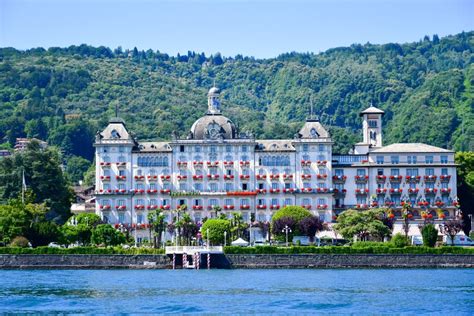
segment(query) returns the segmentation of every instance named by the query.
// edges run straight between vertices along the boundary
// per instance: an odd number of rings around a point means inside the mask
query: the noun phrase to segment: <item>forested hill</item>
[[[191,52],[186,55],[170,56],[161,52],[114,49],[84,45],[65,48],[38,48],[22,51],[11,48],[0,48],[0,139],[5,147],[12,146],[16,137],[38,137],[61,147],[66,157],[80,156],[90,160],[94,157],[92,144],[95,131],[104,127],[118,105],[120,115],[139,139],[170,139],[171,132],[175,130],[184,135],[196,119],[205,113],[207,105],[206,94],[213,81],[223,90],[223,113],[233,119],[241,129],[251,131],[259,138],[292,137],[308,115],[311,102],[320,120],[330,129],[336,144],[335,151],[345,152],[352,143],[361,139],[359,111],[372,104],[386,111],[384,119],[385,143],[398,142],[422,142],[458,150],[474,150],[474,65],[474,31],[441,38],[435,35],[413,43],[376,45],[368,44],[337,48],[317,54],[287,53],[271,59],[256,59],[242,56],[226,57],[216,54],[212,56]]]

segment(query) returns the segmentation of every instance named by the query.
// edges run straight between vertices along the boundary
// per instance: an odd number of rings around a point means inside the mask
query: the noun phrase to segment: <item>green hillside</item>
[[[309,113],[311,104],[322,122],[329,127],[336,143],[335,152],[346,152],[352,143],[360,139],[361,124],[358,112],[371,104],[385,110],[385,143],[406,141],[427,143],[457,150],[474,150],[474,31],[441,38],[435,35],[414,43],[377,45],[368,44],[337,48],[318,54],[287,53],[272,59],[257,59],[241,56],[223,57],[219,54],[211,56],[190,52],[184,56],[174,56],[152,51],[128,51],[83,45],[64,48],[34,49],[23,51],[7,48],[0,48],[0,141],[6,149],[13,144],[16,137],[38,137],[60,147],[68,160],[77,155],[89,160],[93,158],[92,142],[96,131],[104,127],[109,117],[114,116],[115,106],[139,140],[169,139],[173,130],[184,135],[195,120],[205,112],[207,107],[206,93],[214,81],[222,89],[224,114],[232,118],[241,129],[252,131],[257,137],[266,138],[292,137]],[[81,164],[81,160],[74,157],[72,164]]]

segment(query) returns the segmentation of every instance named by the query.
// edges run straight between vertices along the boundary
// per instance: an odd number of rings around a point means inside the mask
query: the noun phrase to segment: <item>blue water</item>
[[[201,313],[258,314],[262,313],[291,314],[328,313],[335,314],[349,313],[362,314],[411,314],[430,313],[454,315],[474,315],[474,269],[408,270],[328,270],[113,270],[55,270],[51,271],[31,270],[20,271],[0,270],[0,312],[71,313]]]

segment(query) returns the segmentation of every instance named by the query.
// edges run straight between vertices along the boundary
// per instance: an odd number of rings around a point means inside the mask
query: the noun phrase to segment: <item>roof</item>
[[[195,121],[191,128],[192,139],[211,139],[217,137],[221,137],[224,139],[231,139],[236,138],[237,130],[233,122],[228,118],[220,114],[208,114]],[[217,126],[216,135],[210,135],[209,126]]]
[[[370,106],[370,107],[360,112],[360,114],[361,116],[365,114],[382,114],[382,116],[385,112],[384,111],[373,106]]]
[[[330,137],[329,133],[327,131],[323,126],[318,120],[310,119],[308,119],[303,126],[299,131],[299,136],[302,138],[307,138],[311,139],[318,138],[326,138]]]
[[[295,151],[295,149],[293,145],[292,144],[292,140],[256,140],[256,150],[259,151],[271,151],[269,152],[276,151]]]
[[[141,152],[171,152],[172,150],[170,146],[169,147],[169,142],[140,142],[138,146],[138,151]]]
[[[123,120],[119,118],[112,118],[107,126],[100,134],[101,135],[103,139],[127,140],[133,139],[129,133],[126,128],[125,124]]]
[[[397,143],[375,149],[370,151],[370,153],[453,153],[454,151],[449,150],[421,143]]]

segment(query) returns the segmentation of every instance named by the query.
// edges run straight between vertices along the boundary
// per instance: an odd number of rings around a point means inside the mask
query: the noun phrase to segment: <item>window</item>
[[[368,204],[366,203],[367,201],[367,199],[366,198],[362,196],[358,196],[357,199],[357,204]]]
[[[277,188],[278,190],[278,183],[273,182],[272,185],[272,189],[276,190]]]
[[[209,186],[211,192],[216,192],[218,191],[218,187],[217,183],[213,183],[209,184]]]
[[[399,164],[399,156],[391,156],[391,163],[394,164]]]
[[[326,204],[326,199],[323,198],[319,198],[318,201],[318,205],[322,205]]]
[[[400,170],[398,169],[391,169],[391,176],[399,176],[400,174]]]
[[[185,153],[185,146],[184,145],[180,145],[179,148],[179,152],[183,153],[184,151]]]
[[[202,200],[200,199],[194,199],[194,201],[193,201],[195,206],[202,206]]]
[[[248,150],[248,146],[244,145],[243,147],[242,145],[242,152],[247,152]]]
[[[304,188],[311,188],[311,184],[308,182],[304,182],[303,185]]]
[[[179,185],[179,189],[182,191],[186,191],[187,190],[187,186],[186,183],[180,183]]]
[[[162,202],[163,206],[171,205],[170,204],[170,203],[168,199],[163,199]]]
[[[326,183],[324,182],[320,182],[322,183],[318,183],[318,188],[324,189],[325,187],[326,189]]]
[[[407,156],[407,163],[410,164],[416,164],[417,162],[417,157],[415,156]]]
[[[103,185],[104,190],[110,190],[110,184],[107,183]]]
[[[241,198],[240,203],[241,206],[246,205],[250,205],[249,200],[250,199],[242,199]]]
[[[263,183],[258,183],[258,189],[262,190],[263,189],[265,188],[265,184]]]
[[[142,224],[143,222],[143,214],[138,214],[137,217],[137,222],[138,224]]]
[[[302,150],[305,152],[307,152],[309,149],[309,145],[307,144],[303,144]]]
[[[409,176],[416,176],[414,177],[418,176],[418,169],[407,169],[406,171],[406,175]]]
[[[232,146],[230,145],[226,145],[226,153],[231,153],[232,151]]]
[[[357,175],[360,176],[365,176],[366,174],[366,170],[364,169],[357,169]]]
[[[379,164],[383,164],[384,162],[384,156],[376,156],[376,163]]]
[[[202,184],[200,183],[195,183],[194,186],[194,190],[198,191],[202,191]]]
[[[121,153],[125,152],[125,147],[123,146],[119,146],[119,152]]]
[[[325,161],[323,160],[327,160],[326,159],[325,155],[321,155],[323,154],[319,155],[318,156],[318,160]]]
[[[197,145],[195,147],[195,151],[196,153],[200,153],[202,150],[201,146]]]
[[[258,199],[257,202],[258,205],[265,205],[265,199]]]
[[[443,182],[442,181],[441,186],[443,189],[447,189],[449,184],[448,182]]]
[[[247,189],[248,191],[248,184],[247,183],[243,183],[241,184],[242,190],[246,191]]]
[[[320,152],[326,151],[325,150],[325,145],[321,144],[319,144],[318,148]]]
[[[365,190],[365,188],[366,188],[364,183],[357,183],[357,189],[361,190]]]
[[[444,175],[448,175],[448,169],[446,168],[442,168],[441,170],[441,174]]]
[[[310,205],[311,204],[311,200],[308,198],[304,198],[303,201],[303,205]]]
[[[218,205],[217,200],[218,199],[210,199],[209,202],[210,207],[211,206],[215,206]]]
[[[125,184],[122,183],[118,185],[118,189],[121,190],[125,190],[126,189]]]
[[[118,160],[120,161],[118,162],[126,162],[126,160],[124,156],[119,156]]]
[[[244,155],[241,157],[241,160],[245,162],[249,161],[249,160],[248,156]]]
[[[150,205],[157,205],[157,200],[155,199],[150,199],[149,204]]]
[[[400,189],[400,183],[392,183],[391,186],[393,189]]]
[[[124,223],[125,221],[125,214],[123,213],[119,213],[118,218],[119,223]]]
[[[428,164],[432,164],[433,162],[433,156],[425,156],[425,163]]]
[[[344,174],[344,170],[342,169],[335,169],[335,175],[338,176],[343,176]]]
[[[384,175],[384,169],[377,169],[377,175]]]
[[[448,156],[444,155],[440,156],[440,162],[443,164],[447,164],[448,162]]]
[[[272,198],[271,203],[271,205],[278,205],[279,203],[278,199],[276,198]]]
[[[104,176],[110,176],[110,170],[106,169],[105,171],[104,169]]]
[[[102,200],[102,205],[110,205],[110,200],[106,199]]]
[[[233,191],[234,188],[233,183],[226,183],[225,186],[225,191]]]
[[[377,121],[375,120],[370,120],[369,119],[368,124],[370,128],[376,128],[377,126]]]
[[[425,175],[429,176],[433,176],[434,174],[434,168],[426,168],[425,171]]]
[[[284,204],[285,206],[292,205],[292,202],[290,198],[286,198],[284,201]]]
[[[233,173],[232,169],[227,169],[226,172],[227,175],[231,176]]]

